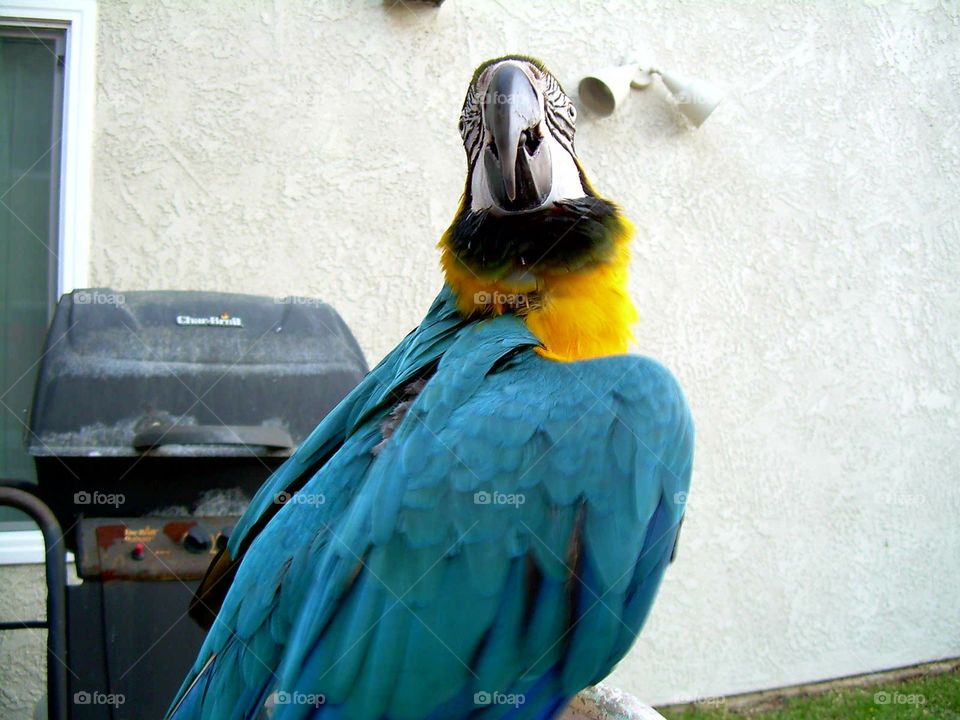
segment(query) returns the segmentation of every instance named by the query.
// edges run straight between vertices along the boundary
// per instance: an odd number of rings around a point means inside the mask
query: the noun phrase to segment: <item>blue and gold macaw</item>
[[[652,359],[625,354],[636,312],[626,291],[630,226],[615,206],[595,194],[574,151],[575,107],[550,73],[534,59],[512,55],[482,64],[470,83],[459,122],[469,167],[461,208],[440,243],[446,283],[422,322],[339,404],[259,491],[201,585],[192,612],[213,622],[204,645],[169,714],[175,720],[252,718],[346,720],[546,719],[558,716],[574,694],[608,674],[637,637],[675,547],[691,472],[694,427],[680,387],[668,371]]]

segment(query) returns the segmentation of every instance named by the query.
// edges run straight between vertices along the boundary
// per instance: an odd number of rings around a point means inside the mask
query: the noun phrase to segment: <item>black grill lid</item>
[[[246,455],[287,455],[365,374],[368,368],[355,338],[334,309],[319,300],[298,297],[272,298],[239,294],[181,291],[118,292],[108,288],[77,290],[62,297],[49,330],[34,397],[28,450],[34,456],[128,456],[140,454],[194,456]]]

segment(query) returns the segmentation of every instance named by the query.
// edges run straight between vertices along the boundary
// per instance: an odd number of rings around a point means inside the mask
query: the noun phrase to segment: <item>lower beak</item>
[[[491,141],[485,146],[483,160],[492,197],[503,210],[516,211],[533,209],[543,204],[550,192],[552,181],[552,167],[549,145],[542,141],[543,123],[540,99],[529,79],[520,67],[512,64],[505,64],[496,70],[488,88],[483,109],[483,122]]]

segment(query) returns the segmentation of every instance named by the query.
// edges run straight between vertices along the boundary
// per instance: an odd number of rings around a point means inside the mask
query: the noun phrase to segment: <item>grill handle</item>
[[[175,425],[154,427],[137,432],[133,440],[133,446],[140,451],[167,445],[216,445],[265,447],[272,450],[292,450],[295,445],[291,435],[281,428],[257,425],[251,426],[209,425]]]

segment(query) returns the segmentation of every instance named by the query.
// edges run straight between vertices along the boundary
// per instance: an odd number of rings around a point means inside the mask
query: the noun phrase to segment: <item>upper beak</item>
[[[506,63],[496,70],[488,88],[483,108],[483,122],[491,141],[484,150],[484,162],[492,196],[504,210],[525,210],[541,205],[549,194],[552,180],[549,145],[542,142],[542,110],[539,96],[524,71],[517,65]]]

